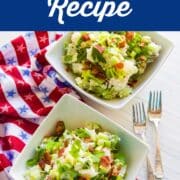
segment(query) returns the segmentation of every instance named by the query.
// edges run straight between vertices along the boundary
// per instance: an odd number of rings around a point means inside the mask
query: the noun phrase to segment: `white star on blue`
[[[36,118],[32,118],[33,123],[34,122],[37,122],[39,120]]]
[[[45,86],[41,86],[40,89],[44,94],[48,93],[49,92],[47,87]]]
[[[57,73],[53,70],[49,70],[51,71],[48,71],[48,75],[53,78],[55,77]]]
[[[71,86],[67,81],[64,81],[63,84],[68,87],[72,87]]]
[[[26,113],[29,109],[28,110],[28,106],[27,108],[24,104],[23,106],[19,108],[20,112],[20,114]]]
[[[19,136],[24,140],[27,140],[28,138],[27,134],[22,131],[21,132]]]
[[[50,102],[50,98],[47,96],[46,96],[42,98],[43,100],[43,102],[45,102],[49,103]]]
[[[14,158],[14,153],[10,151],[8,152],[7,153],[8,158],[11,162]]]
[[[6,78],[5,74],[4,73],[0,73],[0,78]]]
[[[40,88],[36,86],[34,86],[33,89],[35,92],[39,92],[40,90]]]
[[[41,69],[42,67],[42,66],[36,59],[35,63],[38,69]]]
[[[23,70],[22,71],[24,76],[29,76],[30,75],[30,71],[27,69]]]
[[[55,42],[55,39],[54,39],[50,41],[52,42],[51,43]]]
[[[10,65],[14,65],[16,62],[14,57],[10,58],[7,59],[7,64]]]
[[[10,44],[6,44],[2,46],[2,48],[7,49],[9,45]]]
[[[25,37],[29,37],[30,38],[33,34],[33,32],[28,32],[30,33],[26,33],[25,36]]]
[[[4,134],[6,135],[8,131],[8,128],[5,124],[4,129]]]
[[[38,49],[31,49],[33,50],[29,50],[31,51],[29,52],[31,56],[34,56],[36,53],[37,55]]]
[[[7,93],[7,97],[12,97],[13,98],[16,93],[13,89],[12,90],[5,92]]]

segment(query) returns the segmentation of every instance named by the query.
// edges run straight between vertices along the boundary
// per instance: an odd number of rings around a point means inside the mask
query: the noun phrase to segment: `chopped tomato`
[[[123,38],[121,42],[119,42],[118,47],[120,48],[124,48],[126,45],[126,40],[124,36],[123,37]]]
[[[60,157],[64,154],[65,148],[63,148],[59,150],[58,155]]]
[[[111,165],[112,161],[112,159],[108,156],[103,156],[102,158],[101,156],[100,164],[104,167],[109,167]]]
[[[123,69],[124,65],[124,64],[120,62],[120,63],[115,64],[115,67],[118,69]]]
[[[85,41],[91,40],[90,39],[90,37],[88,33],[86,33],[82,35],[82,39]]]
[[[126,38],[129,42],[130,41],[132,40],[134,36],[134,32],[128,32],[130,31],[126,32]]]
[[[120,48],[124,48],[126,44],[126,41],[124,40],[122,41],[118,44],[119,49]]]
[[[99,52],[101,54],[104,52],[105,48],[99,45],[96,45],[95,47]]]

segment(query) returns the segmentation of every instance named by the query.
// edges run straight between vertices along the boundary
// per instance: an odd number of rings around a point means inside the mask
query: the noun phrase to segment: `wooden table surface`
[[[162,90],[163,96],[163,112],[162,121],[160,124],[159,129],[161,145],[163,164],[164,165],[165,177],[164,179],[169,180],[180,180],[180,99],[180,38],[180,32],[159,32],[172,41],[174,45],[174,49],[166,62],[157,74],[149,84],[131,101],[123,108],[120,110],[109,110],[90,102],[86,102],[91,105],[109,117],[116,121],[129,130],[132,131],[131,108],[132,104],[140,101],[144,101],[147,106],[148,94],[150,90]],[[154,147],[155,142],[154,129],[151,123],[148,123],[148,129],[147,136],[150,147],[150,155],[153,162],[154,162],[155,146]],[[0,32],[0,45],[3,45],[3,43],[7,42],[11,39],[22,33],[23,32]],[[146,180],[146,173],[145,166],[140,169],[138,177],[139,180]],[[0,177],[1,180],[6,180],[1,175]]]

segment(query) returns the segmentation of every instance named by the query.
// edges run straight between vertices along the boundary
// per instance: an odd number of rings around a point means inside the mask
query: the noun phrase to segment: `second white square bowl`
[[[79,127],[83,127],[86,122],[94,122],[99,124],[105,130],[111,132],[120,136],[121,140],[121,147],[126,157],[128,167],[127,170],[127,174],[125,180],[134,180],[137,174],[140,167],[141,167],[146,155],[148,151],[148,146],[140,140],[126,130],[122,127],[87,105],[78,100],[72,96],[68,95],[64,95],[60,101],[56,105],[45,120],[41,124],[31,139],[17,159],[10,172],[11,177],[16,180],[25,180],[24,176],[26,169],[26,161],[32,158],[36,148],[40,143],[44,137],[53,133],[58,120],[63,120],[67,129],[74,129]]]

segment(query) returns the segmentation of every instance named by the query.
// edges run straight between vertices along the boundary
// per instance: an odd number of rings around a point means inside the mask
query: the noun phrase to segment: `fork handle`
[[[156,126],[156,150],[155,165],[155,174],[156,178],[160,178],[160,179],[164,177],[164,174],[162,160],[161,156],[160,143],[158,131]]]
[[[155,180],[154,172],[153,167],[149,156],[148,154],[146,158],[147,166],[147,180]],[[142,138],[146,143],[146,138],[144,133],[143,132],[141,136]]]
[[[155,176],[154,176],[152,164],[150,160],[149,156],[147,156],[147,161],[146,159],[147,163],[147,180],[155,180]]]

